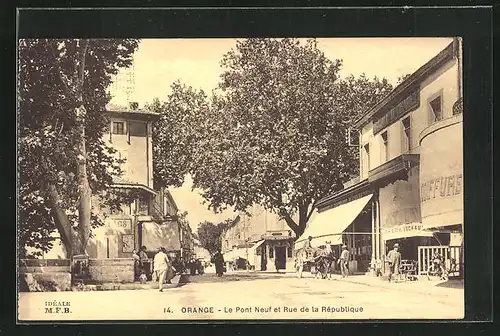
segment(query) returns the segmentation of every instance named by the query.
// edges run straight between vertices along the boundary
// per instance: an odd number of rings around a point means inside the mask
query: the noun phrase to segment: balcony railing
[[[462,114],[463,112],[463,98],[459,98],[454,104],[452,109],[453,113],[453,115]]]

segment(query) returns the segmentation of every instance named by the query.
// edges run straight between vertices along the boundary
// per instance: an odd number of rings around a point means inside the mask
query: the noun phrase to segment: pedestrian
[[[275,268],[277,273],[279,273],[279,263],[278,258],[275,258],[274,262]]]
[[[305,250],[301,249],[297,251],[296,260],[296,266],[298,274],[298,278],[302,278],[303,269],[305,260],[305,254],[306,254]]]
[[[308,258],[310,257],[310,255],[312,248],[312,244],[311,242],[313,238],[312,236],[308,236],[308,238],[305,242],[304,241],[303,248],[306,254],[305,257]]]
[[[151,267],[149,258],[146,252],[147,251],[147,247],[146,246],[142,246],[139,252],[139,260],[140,264],[141,272],[145,274],[148,279],[150,278],[150,269]]]
[[[349,273],[348,267],[349,257],[349,252],[346,245],[343,245],[341,255],[339,261],[340,261],[340,265],[342,277],[343,278],[347,277]]]
[[[399,244],[397,243],[393,245],[393,250],[389,251],[387,258],[389,264],[389,268],[388,281],[391,282],[394,274],[396,278],[399,273],[399,269],[401,261],[401,254],[399,251]]]
[[[213,256],[212,261],[215,265],[216,271],[216,275],[221,278],[224,272],[224,259],[222,254],[218,251],[217,250]]]
[[[163,284],[164,284],[168,269],[169,269],[170,262],[164,248],[160,246],[157,253],[154,257],[154,269],[155,279],[157,278],[158,279],[159,291],[162,292],[163,290]]]
[[[140,264],[140,258],[138,254],[136,249],[134,249],[132,253],[132,256],[134,260],[134,281],[137,280],[138,280],[140,273],[141,275]]]

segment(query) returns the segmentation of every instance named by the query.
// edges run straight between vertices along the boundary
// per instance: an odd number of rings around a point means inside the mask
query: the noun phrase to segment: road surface
[[[190,277],[191,282],[160,292],[156,289],[78,292],[20,293],[18,311],[20,320],[193,320],[227,319],[232,320],[265,319],[441,319],[463,318],[464,312],[463,289],[451,288],[442,288],[438,291],[422,292],[413,292],[405,290],[404,283],[380,287],[346,281],[337,277],[331,280],[314,279],[310,277],[301,279],[288,275],[278,274],[254,275],[242,272],[219,278],[212,274]]]

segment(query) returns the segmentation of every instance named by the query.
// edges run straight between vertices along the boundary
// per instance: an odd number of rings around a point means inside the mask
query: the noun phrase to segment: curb
[[[83,291],[106,291],[129,290],[158,290],[158,284],[155,282],[149,282],[145,284],[137,283],[123,283],[125,284],[117,283],[112,283],[89,285],[84,285],[80,287],[73,286],[70,291],[80,292]],[[182,283],[180,281],[180,277],[175,277],[171,280],[172,284],[164,284],[163,289],[170,289],[179,287]]]
[[[422,288],[412,288],[409,286],[401,287],[403,286],[398,286],[398,283],[393,284],[383,283],[383,280],[380,280],[381,283],[379,284],[353,280],[349,279],[345,280],[337,279],[332,280],[343,282],[341,281],[346,282],[363,285],[370,287],[380,288],[400,291],[405,292],[409,292],[421,294],[426,294],[431,295],[429,294],[440,296],[447,296],[441,293],[436,293],[436,291],[440,291],[442,288],[436,289],[435,285],[430,286],[424,289]],[[458,289],[463,291],[463,288],[449,288],[447,289],[454,290]]]

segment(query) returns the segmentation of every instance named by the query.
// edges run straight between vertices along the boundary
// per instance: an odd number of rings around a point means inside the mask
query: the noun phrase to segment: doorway
[[[265,244],[262,244],[261,247],[259,247],[261,250],[261,271],[266,271],[267,269],[267,256],[266,254],[267,248]]]
[[[275,247],[275,251],[276,265],[277,269],[286,269],[286,247],[284,246],[277,246],[279,247]]]

